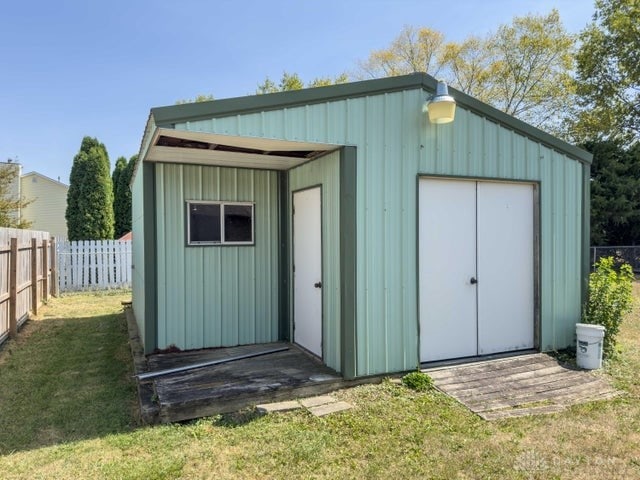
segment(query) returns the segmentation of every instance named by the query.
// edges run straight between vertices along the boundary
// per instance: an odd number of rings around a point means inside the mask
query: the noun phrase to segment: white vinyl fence
[[[86,290],[94,290],[114,288],[131,288],[131,241],[109,240],[100,240],[98,241],[59,241],[58,246],[58,256],[59,288],[60,292]]]

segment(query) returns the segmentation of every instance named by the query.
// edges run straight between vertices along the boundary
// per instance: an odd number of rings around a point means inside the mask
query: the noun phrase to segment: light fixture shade
[[[438,124],[450,123],[455,119],[455,113],[456,103],[453,97],[448,94],[448,86],[442,81],[438,81],[436,92],[434,96],[429,102],[427,106],[429,118],[430,122]]]

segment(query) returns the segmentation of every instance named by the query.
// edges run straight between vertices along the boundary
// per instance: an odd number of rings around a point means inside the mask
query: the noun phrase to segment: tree
[[[21,218],[20,210],[32,202],[31,201],[19,196],[19,189],[16,187],[19,182],[19,168],[18,164],[12,164],[10,159],[8,163],[0,167],[0,227],[25,229],[30,227],[31,223]]]
[[[114,232],[113,199],[113,189],[110,174],[110,165],[106,147],[96,139],[87,136],[83,138],[79,152],[74,158],[70,178],[70,184],[68,192],[66,216],[69,240],[89,240],[112,239]]]
[[[259,94],[264,94],[288,91],[299,90],[304,88],[305,84],[297,73],[291,74],[285,71],[282,76],[279,83],[277,84],[268,77],[266,77],[263,83],[259,84],[256,93]],[[345,83],[349,80],[347,74],[344,73],[334,78],[326,77],[319,77],[306,84],[309,88],[326,86]]]
[[[564,120],[573,92],[573,82],[569,73],[573,66],[573,52],[574,40],[563,27],[558,11],[554,9],[546,16],[529,15],[514,18],[512,24],[500,26],[496,34],[489,39],[489,45],[495,57],[489,66],[489,82],[486,100],[496,108],[536,126],[543,127],[557,133]]]
[[[596,0],[594,20],[580,35],[581,44],[577,56],[577,91],[579,98],[580,114],[572,129],[573,136],[578,139],[620,138],[627,142],[637,141],[640,133],[640,20],[640,3],[636,0]]]
[[[114,226],[115,238],[118,238],[131,230],[132,219],[131,206],[132,202],[131,197],[130,183],[132,176],[135,163],[138,155],[134,155],[128,162],[124,156],[117,159],[112,178],[114,196],[113,206],[114,216]]]
[[[313,80],[307,84],[307,87],[312,88],[322,87],[347,83],[350,79],[346,73],[343,73],[334,78],[328,77],[318,77]]]
[[[496,32],[483,39],[472,36],[459,43],[453,42],[445,43],[442,33],[426,28],[405,27],[388,48],[372,52],[367,61],[360,64],[360,77],[391,76],[425,71],[433,76],[441,77],[450,85],[499,109],[534,125],[558,133],[573,94],[573,85],[569,73],[572,69],[574,40],[564,29],[557,10],[553,10],[547,15],[530,15],[514,18],[511,24],[500,26]]]
[[[460,43],[453,42],[445,44],[439,58],[447,67],[450,83],[462,91],[478,99],[485,100],[489,98],[488,87],[490,83],[490,72],[491,63],[494,59],[491,49],[487,48],[487,39],[471,36]]]
[[[387,49],[374,50],[366,61],[358,63],[362,77],[376,78],[402,75],[417,72],[426,72],[436,77],[443,66],[441,59],[444,46],[444,37],[442,33],[425,27],[420,28],[405,26]]]
[[[619,140],[607,140],[596,142],[588,142],[582,146],[594,155],[591,171],[591,245],[631,245],[637,243],[640,238],[640,145],[636,144],[633,148],[625,148]]]
[[[212,101],[214,100],[214,96],[211,94],[199,94],[193,99],[184,99],[178,100],[174,103],[177,105],[193,103],[199,103],[203,102]]]

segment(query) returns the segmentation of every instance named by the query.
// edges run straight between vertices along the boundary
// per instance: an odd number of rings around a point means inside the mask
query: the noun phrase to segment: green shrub
[[[433,388],[433,382],[430,376],[418,370],[419,371],[412,372],[402,377],[402,383],[407,387],[414,390],[419,391],[426,391]]]
[[[602,325],[606,329],[603,348],[604,356],[610,356],[615,352],[616,337],[625,314],[631,310],[632,302],[632,284],[634,277],[631,267],[627,264],[622,264],[617,272],[614,268],[614,257],[603,257],[595,265],[595,271],[590,274],[589,281],[589,292],[587,304],[584,310],[583,323]]]

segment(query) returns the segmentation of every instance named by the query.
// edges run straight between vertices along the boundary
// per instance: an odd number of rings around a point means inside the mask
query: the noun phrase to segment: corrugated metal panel
[[[421,160],[419,172],[423,174],[459,175],[480,178],[524,180],[540,182],[541,284],[541,316],[542,328],[541,347],[545,350],[561,348],[574,343],[574,324],[580,319],[581,309],[580,302],[581,214],[582,177],[580,164],[559,153],[472,113],[459,109],[454,125],[428,126],[426,132],[427,142],[436,145],[429,151],[436,157],[424,156]],[[461,163],[459,156],[461,151],[466,152],[467,174],[456,167]]]
[[[133,291],[132,300],[132,306],[135,318],[138,325],[140,339],[145,339],[145,279],[143,266],[145,262],[144,249],[144,240],[143,203],[143,181],[142,168],[140,168],[134,178],[132,186],[132,232],[137,241],[132,242],[132,287]]]
[[[277,340],[278,307],[277,303],[278,285],[278,236],[277,232],[278,218],[277,176],[275,172],[189,165],[157,164],[156,179],[158,247],[158,346],[162,348],[172,344],[184,349],[237,345]],[[255,246],[198,246],[186,247],[185,234],[186,200],[218,200],[255,202]]]
[[[311,186],[322,185],[322,253],[323,261],[322,265],[323,319],[323,359],[326,364],[337,371],[341,371],[341,360],[340,287],[340,187],[339,169],[340,155],[338,151],[293,169],[289,173],[289,199],[293,192]],[[290,221],[289,239],[293,238]],[[289,208],[289,218],[292,214],[290,203]],[[293,287],[293,279],[288,283]],[[293,289],[289,297],[293,299]],[[293,258],[293,252],[290,252],[290,258]],[[292,310],[289,318],[293,318]]]
[[[362,375],[415,368],[418,360],[417,282],[416,263],[417,175],[440,175],[495,179],[500,178],[541,182],[541,244],[542,348],[562,348],[573,341],[571,329],[580,316],[580,255],[581,175],[578,163],[527,138],[469,111],[459,107],[453,125],[430,125],[421,109],[429,94],[421,90],[411,90],[266,112],[179,124],[176,128],[200,131],[349,145],[356,145],[358,153],[358,211],[357,326],[358,346],[357,373]]]

